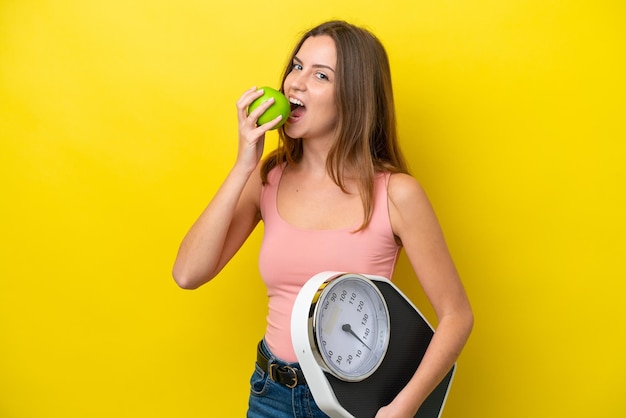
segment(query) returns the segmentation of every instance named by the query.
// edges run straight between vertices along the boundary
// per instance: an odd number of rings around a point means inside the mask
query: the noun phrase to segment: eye
[[[318,79],[323,80],[329,80],[329,78],[325,73],[321,72],[317,72],[315,75]]]
[[[296,70],[301,71],[303,67],[302,66],[301,64],[296,63],[292,63],[291,69],[293,70],[291,71]]]

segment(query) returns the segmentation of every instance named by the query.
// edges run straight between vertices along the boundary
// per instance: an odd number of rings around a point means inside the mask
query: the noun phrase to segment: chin
[[[304,135],[302,135],[303,131],[297,127],[289,125],[287,122],[283,127],[284,128],[284,132],[288,137],[293,138],[300,138]]]

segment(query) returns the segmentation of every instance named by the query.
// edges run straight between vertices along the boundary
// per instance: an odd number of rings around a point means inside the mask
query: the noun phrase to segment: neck
[[[302,159],[299,164],[302,168],[312,172],[321,171],[326,172],[326,164],[330,148],[331,142],[330,140],[303,139],[302,143],[303,147],[303,152]]]

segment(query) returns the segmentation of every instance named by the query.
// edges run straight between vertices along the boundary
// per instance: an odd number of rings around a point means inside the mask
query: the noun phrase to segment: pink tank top
[[[309,278],[322,271],[342,271],[354,273],[380,275],[391,279],[400,249],[394,238],[389,218],[387,195],[388,173],[376,175],[374,192],[375,200],[371,222],[365,230],[354,232],[354,227],[332,230],[320,230],[304,229],[293,226],[282,219],[277,210],[277,192],[284,167],[280,166],[270,171],[267,184],[262,189],[260,200],[261,213],[264,224],[264,235],[259,258],[260,274],[268,289],[269,306],[265,339],[273,354],[284,361],[297,362],[291,339],[290,324],[292,307],[300,289]]]

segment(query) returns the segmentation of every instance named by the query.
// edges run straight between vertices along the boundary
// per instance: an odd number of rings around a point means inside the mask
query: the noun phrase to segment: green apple
[[[282,119],[273,129],[277,128],[284,124],[289,116],[291,109],[291,105],[285,96],[277,90],[270,87],[263,87],[261,88],[264,92],[263,95],[252,102],[248,108],[248,114],[249,114],[260,105],[271,98],[274,98],[274,103],[257,119],[257,124],[261,125],[271,121],[280,115],[282,115]]]

